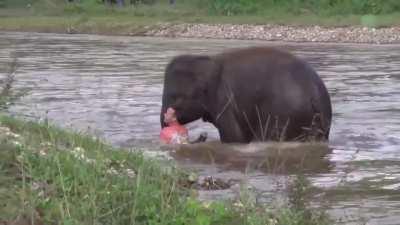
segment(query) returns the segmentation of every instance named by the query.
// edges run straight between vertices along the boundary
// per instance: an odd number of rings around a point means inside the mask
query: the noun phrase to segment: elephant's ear
[[[221,67],[219,63],[213,58],[208,56],[199,56],[197,59],[195,69],[196,82],[198,83],[200,87],[204,92],[208,92],[211,90],[216,90],[216,88],[219,82]]]

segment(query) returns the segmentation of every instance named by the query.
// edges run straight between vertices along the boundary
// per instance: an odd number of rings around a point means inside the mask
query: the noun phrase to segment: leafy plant
[[[15,75],[17,68],[17,61],[15,58],[10,64],[9,66],[9,70],[8,70],[4,79],[0,80],[1,89],[0,92],[0,110],[5,110],[17,100],[21,97],[26,94],[26,91],[14,91],[13,89],[13,85],[15,81]]]

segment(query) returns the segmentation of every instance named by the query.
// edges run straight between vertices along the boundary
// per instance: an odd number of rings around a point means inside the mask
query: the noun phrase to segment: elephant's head
[[[167,126],[164,122],[164,114],[167,108],[171,107],[175,109],[178,122],[184,124],[194,121],[201,118],[205,120],[210,116],[207,108],[209,96],[214,93],[216,82],[218,75],[217,65],[213,59],[207,56],[182,55],[175,58],[170,62],[165,71],[164,84],[162,103],[162,107],[160,117],[161,127]]]

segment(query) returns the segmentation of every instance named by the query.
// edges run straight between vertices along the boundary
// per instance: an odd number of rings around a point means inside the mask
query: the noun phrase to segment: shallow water
[[[35,119],[46,117],[60,126],[93,132],[116,145],[127,147],[135,146],[158,149],[157,141],[159,130],[159,112],[161,104],[162,78],[165,65],[174,55],[186,53],[197,53],[212,54],[228,48],[258,45],[266,45],[283,47],[308,60],[322,77],[331,94],[334,111],[334,118],[329,147],[333,151],[322,159],[313,159],[307,162],[313,168],[304,172],[318,190],[310,199],[314,206],[325,208],[339,223],[358,224],[365,221],[369,224],[399,224],[400,214],[400,45],[392,45],[290,44],[285,43],[252,41],[143,38],[25,33],[2,33],[0,35],[0,68],[5,68],[15,55],[18,59],[19,66],[16,75],[16,88],[29,89],[29,93],[10,109],[11,113]],[[229,157],[229,152],[221,156],[219,161],[209,165],[190,154],[177,160],[181,166],[195,170],[201,175],[210,175],[227,179],[246,179],[251,187],[255,189],[258,197],[264,201],[281,201],[275,196],[285,196],[286,181],[293,173],[288,170],[284,173],[248,166],[251,157],[236,165],[235,157]],[[209,124],[196,122],[188,125],[193,137],[206,130],[213,140],[218,138],[216,130]],[[225,191],[200,191],[200,198],[211,199],[232,197],[237,190],[233,188]],[[5,69],[1,69],[0,75],[5,75]],[[221,146],[209,144],[215,149]]]

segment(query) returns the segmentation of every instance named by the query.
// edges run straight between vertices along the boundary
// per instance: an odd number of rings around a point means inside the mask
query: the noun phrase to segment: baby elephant
[[[287,52],[278,49],[267,47],[250,47],[252,48],[236,49],[212,56],[194,55],[183,55],[175,57],[168,65],[165,72],[161,114],[160,115],[161,126],[165,128],[164,114],[169,107],[175,108],[178,123],[185,124],[201,118],[205,121],[212,123],[218,130],[222,142],[236,142],[247,143],[253,141],[328,141],[332,114],[331,102],[329,94],[323,82],[314,69],[305,61]]]

